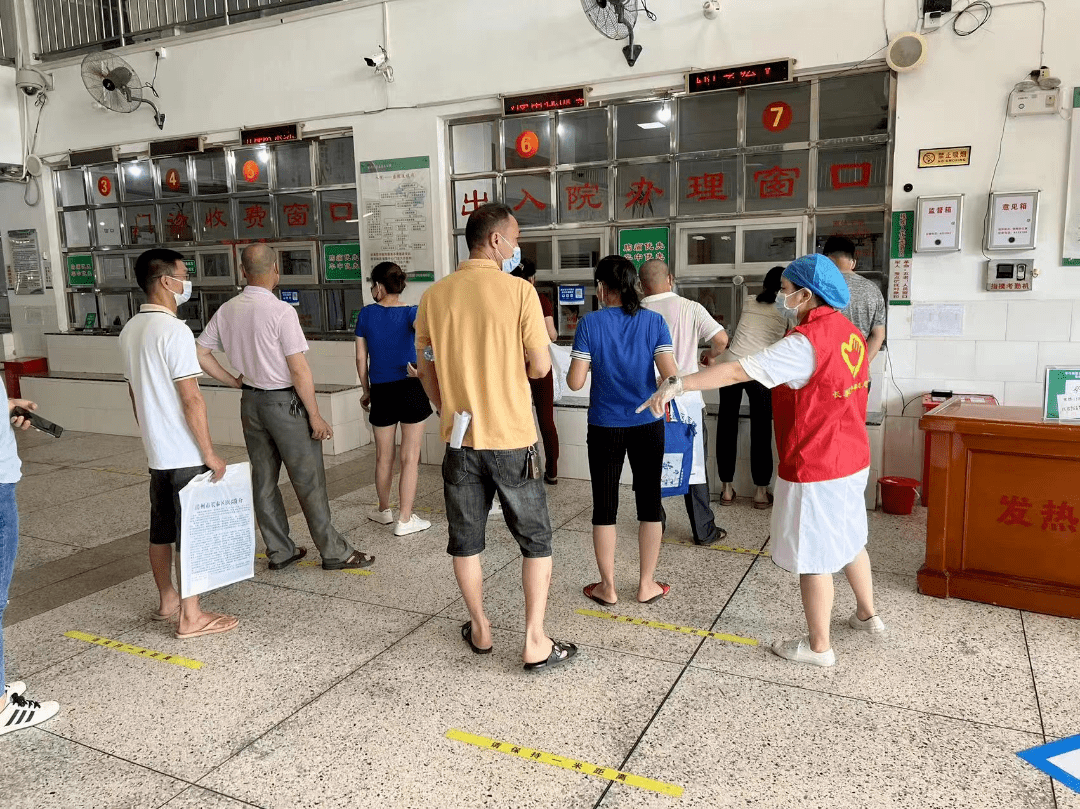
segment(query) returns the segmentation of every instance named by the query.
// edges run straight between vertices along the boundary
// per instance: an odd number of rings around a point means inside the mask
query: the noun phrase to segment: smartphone
[[[49,434],[56,438],[61,436],[64,428],[59,425],[53,423],[22,407],[18,406],[11,410],[11,416],[22,416],[27,418],[35,429]]]

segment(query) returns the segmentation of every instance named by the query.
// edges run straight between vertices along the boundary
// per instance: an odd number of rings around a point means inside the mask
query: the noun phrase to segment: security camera
[[[18,69],[16,75],[16,87],[29,97],[34,97],[40,92],[48,91],[53,89],[51,79],[51,75],[47,75],[31,68]]]
[[[705,0],[703,7],[703,14],[706,19],[716,19],[721,11],[721,5],[719,0]]]
[[[385,64],[388,60],[388,53],[384,47],[380,46],[379,48],[379,52],[369,57],[365,57],[364,60],[367,66],[374,68],[377,70]]]

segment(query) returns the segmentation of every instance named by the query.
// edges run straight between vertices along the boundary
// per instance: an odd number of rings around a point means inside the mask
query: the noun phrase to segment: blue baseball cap
[[[821,254],[810,254],[797,259],[786,267],[782,275],[799,287],[808,289],[818,296],[825,304],[837,309],[842,309],[850,303],[850,290],[840,271],[831,259]]]

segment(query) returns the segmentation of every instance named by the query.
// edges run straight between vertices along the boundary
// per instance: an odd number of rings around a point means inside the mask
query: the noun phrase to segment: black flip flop
[[[609,602],[600,598],[592,593],[600,583],[600,582],[588,585],[583,588],[583,593],[586,597],[603,606],[608,607],[614,606],[616,602]]]
[[[694,544],[700,546],[707,546],[712,545],[725,539],[728,535],[725,529],[717,527],[715,537],[710,541],[699,541],[695,540]]]
[[[652,604],[666,597],[670,591],[671,586],[661,582],[656,583],[661,586],[663,592],[649,599],[638,602],[642,604]]]
[[[302,559],[307,555],[307,548],[302,546],[296,548],[296,553],[288,559],[278,563],[271,562],[267,565],[270,570],[281,570]]]
[[[547,659],[532,663],[525,663],[523,667],[526,670],[534,670],[551,667],[565,662],[574,656],[578,650],[575,644],[568,642],[563,642],[552,640],[552,650]]]
[[[469,645],[472,650],[475,654],[491,654],[493,647],[481,648],[475,645],[472,640],[471,633],[471,620],[462,625],[461,630],[462,637]]]

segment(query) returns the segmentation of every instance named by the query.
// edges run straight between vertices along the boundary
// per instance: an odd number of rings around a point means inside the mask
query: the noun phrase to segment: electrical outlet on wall
[[[923,32],[933,31],[936,30],[941,26],[944,15],[951,13],[952,9],[952,0],[923,0],[923,21],[922,28]]]

